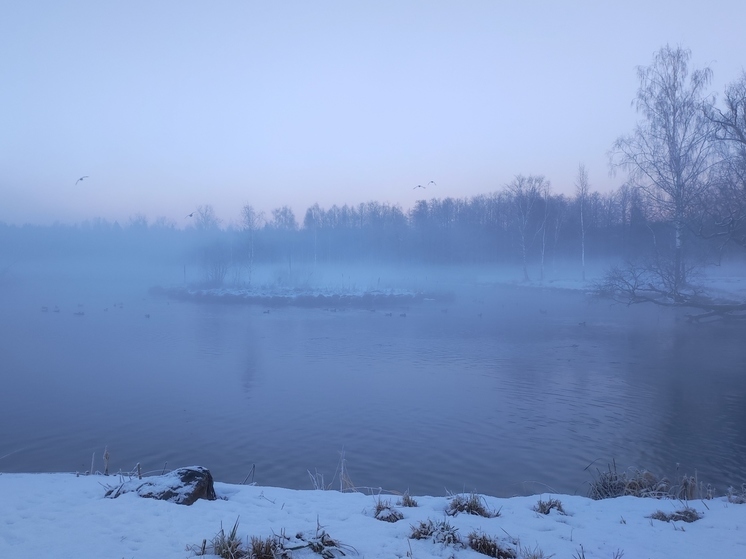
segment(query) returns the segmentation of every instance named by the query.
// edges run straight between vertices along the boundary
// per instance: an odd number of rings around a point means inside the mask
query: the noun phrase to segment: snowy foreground
[[[340,546],[329,550],[336,556],[376,558],[487,557],[465,546],[444,545],[429,539],[411,539],[413,527],[428,521],[451,523],[464,543],[474,529],[494,538],[507,548],[517,549],[519,558],[599,558],[724,558],[746,557],[746,504],[732,504],[724,498],[687,503],[703,517],[692,523],[653,520],[649,516],[659,510],[670,514],[687,506],[680,501],[626,497],[597,501],[582,497],[549,494],[505,499],[485,496],[479,500],[500,516],[491,518],[463,514],[446,517],[449,497],[416,497],[417,508],[396,506],[397,496],[276,488],[215,483],[218,501],[200,500],[190,507],[126,494],[114,499],[104,498],[105,488],[118,484],[118,476],[77,477],[73,474],[0,474],[0,558],[182,558],[195,556],[191,548],[213,538],[222,526],[227,534],[238,520],[238,534],[245,542],[251,538],[285,534],[296,543],[311,540],[323,531]],[[392,524],[375,518],[374,510],[378,499],[389,500],[405,517]],[[563,515],[553,509],[547,516],[533,510],[541,498],[545,501],[558,498],[567,514]],[[293,557],[322,558],[307,546],[293,552]],[[298,533],[306,540],[294,538]]]

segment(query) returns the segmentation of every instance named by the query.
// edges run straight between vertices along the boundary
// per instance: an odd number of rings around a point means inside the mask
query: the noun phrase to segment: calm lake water
[[[146,281],[136,282],[121,272],[102,282],[83,281],[74,274],[49,273],[23,277],[3,289],[0,322],[0,472],[86,471],[95,452],[95,468],[103,471],[102,452],[108,446],[111,471],[130,470],[139,462],[147,472],[194,464],[207,466],[219,481],[242,483],[255,464],[254,482],[310,489],[309,472],[323,474],[325,482],[339,488],[338,467],[343,450],[349,476],[356,486],[434,495],[466,490],[503,496],[550,491],[585,494],[590,476],[587,465],[604,469],[613,459],[621,470],[632,465],[672,477],[697,471],[700,480],[714,484],[719,492],[746,481],[746,330],[742,325],[690,325],[671,310],[640,306],[630,308],[596,300],[580,292],[500,286],[466,280],[453,286],[456,298],[448,302],[429,301],[403,309],[337,309],[282,308],[179,302],[148,295]]]

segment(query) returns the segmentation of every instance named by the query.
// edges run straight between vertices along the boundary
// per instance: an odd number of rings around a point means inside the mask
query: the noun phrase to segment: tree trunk
[[[677,294],[685,285],[686,281],[682,251],[683,220],[677,218],[675,226],[675,250],[674,257],[675,275],[674,279],[675,283],[675,290]]]
[[[521,243],[523,272],[524,276],[523,280],[527,282],[530,280],[527,270],[527,249],[526,244],[525,235],[522,235]]]

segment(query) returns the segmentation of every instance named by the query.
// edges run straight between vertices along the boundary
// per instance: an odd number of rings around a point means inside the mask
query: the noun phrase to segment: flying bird
[[[78,182],[82,181],[87,178],[90,178],[87,176],[83,176],[81,177],[76,181],[75,185],[77,185]]]
[[[425,189],[426,187],[422,185],[418,185],[412,188],[415,189],[421,188]]]
[[[195,212],[193,212],[191,213],[186,216],[185,217],[185,218],[189,218],[193,217],[193,216]]]

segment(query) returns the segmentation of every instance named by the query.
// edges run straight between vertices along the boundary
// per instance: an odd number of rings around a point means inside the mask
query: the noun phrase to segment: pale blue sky
[[[242,206],[248,202],[264,212],[288,203],[302,220],[304,210],[316,201],[323,207],[375,200],[409,206],[421,197],[469,196],[499,190],[517,174],[545,174],[556,192],[572,193],[579,162],[586,164],[592,188],[603,192],[622,183],[625,177],[609,178],[606,153],[617,136],[630,132],[637,118],[631,104],[637,87],[636,66],[650,64],[654,51],[667,43],[691,48],[695,67],[709,65],[715,72],[714,93],[738,78],[746,63],[746,1],[727,1],[351,1],[32,1],[2,3],[0,16],[0,221],[15,223],[68,223],[96,217],[125,222],[138,211],[152,220],[162,215],[184,226],[184,216],[201,204],[211,204],[225,224],[237,221]],[[436,181],[426,192],[412,187]]]

